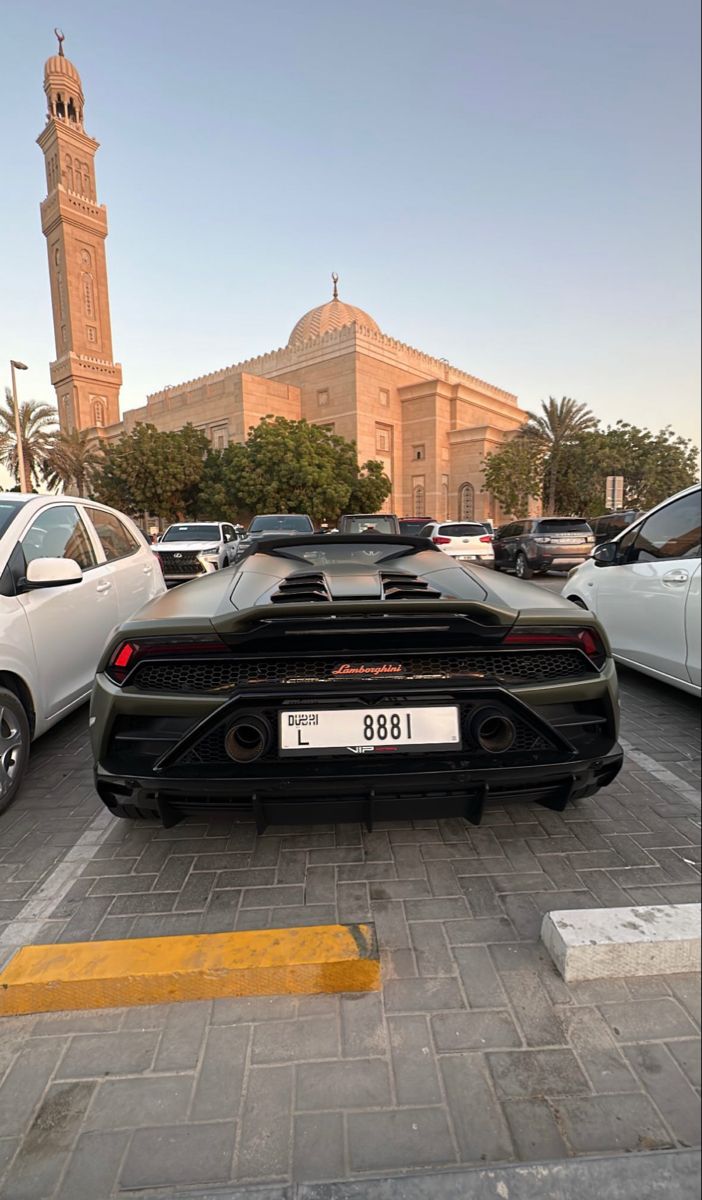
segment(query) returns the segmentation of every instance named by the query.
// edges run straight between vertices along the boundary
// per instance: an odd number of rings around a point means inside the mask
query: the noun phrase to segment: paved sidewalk
[[[30,904],[47,905],[32,941],[63,941],[372,919],[376,924],[385,974],[382,995],[254,999],[6,1019],[0,1028],[0,1193],[9,1200],[104,1198],[181,1185],[367,1179],[384,1173],[699,1145],[699,976],[564,985],[537,941],[542,914],[550,909],[699,900],[699,812],[691,788],[699,766],[698,702],[628,673],[623,676],[624,734],[634,752],[622,775],[608,790],[559,814],[525,804],[491,809],[477,830],[457,820],[386,824],[369,834],[354,825],[270,830],[259,839],[250,823],[184,823],[171,830],[103,821],[92,792],[83,713],[39,743],[26,788],[15,807],[0,820],[0,904],[8,937]],[[92,824],[93,832],[71,864],[70,849]],[[64,892],[54,893],[58,865]]]

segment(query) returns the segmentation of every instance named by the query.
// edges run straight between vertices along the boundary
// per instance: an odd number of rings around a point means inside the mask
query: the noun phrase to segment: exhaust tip
[[[508,751],[513,745],[516,739],[516,728],[512,720],[498,709],[482,709],[475,713],[470,724],[470,733],[481,749],[488,753],[499,754]]]
[[[233,761],[240,763],[250,763],[261,757],[269,747],[271,743],[271,728],[269,722],[263,717],[253,714],[240,714],[230,725],[225,735],[224,743],[226,752]]]

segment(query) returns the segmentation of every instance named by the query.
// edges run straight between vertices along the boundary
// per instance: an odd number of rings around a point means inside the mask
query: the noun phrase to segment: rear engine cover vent
[[[432,587],[425,581],[412,574],[399,572],[382,572],[381,577],[383,588],[383,595],[385,600],[411,600],[417,598],[441,598],[441,593]]]
[[[282,581],[277,590],[271,597],[271,603],[300,602],[329,602],[330,597],[323,574],[315,572],[301,572],[292,575]]]

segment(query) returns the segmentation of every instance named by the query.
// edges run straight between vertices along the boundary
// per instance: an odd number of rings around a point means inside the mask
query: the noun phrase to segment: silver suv
[[[233,523],[189,522],[169,526],[152,549],[160,560],[165,582],[169,587],[228,566],[234,562],[236,546],[241,535]]]

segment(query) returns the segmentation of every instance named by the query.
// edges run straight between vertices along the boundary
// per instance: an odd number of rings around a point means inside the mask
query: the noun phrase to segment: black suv
[[[514,570],[520,579],[529,579],[535,574],[544,574],[550,570],[567,570],[581,563],[591,555],[595,544],[595,538],[589,522],[581,518],[543,517],[515,521],[499,529],[493,541],[494,565],[495,570]]]
[[[590,524],[595,535],[596,545],[612,540],[639,517],[644,514],[638,510],[626,510],[606,514],[590,520]]]

